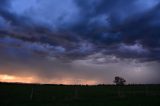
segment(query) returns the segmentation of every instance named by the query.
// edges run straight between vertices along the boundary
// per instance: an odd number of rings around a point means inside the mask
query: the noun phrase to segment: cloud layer
[[[139,83],[151,81],[148,83],[157,83],[156,79],[152,79],[158,72],[158,66],[160,58],[160,40],[159,31],[160,25],[159,21],[160,15],[159,11],[160,9],[160,4],[159,0],[136,0],[132,1],[124,0],[88,0],[90,1],[82,0],[65,0],[61,1],[57,0],[27,0],[27,2],[24,0],[1,0],[0,3],[0,65],[0,73],[5,74],[21,75],[23,73],[31,74],[40,78],[47,78],[51,79],[49,76],[57,78],[58,77],[75,79],[78,77],[86,81],[96,80],[99,83],[111,83],[114,76],[119,74],[128,78],[129,78],[130,82],[134,81],[134,77],[132,80],[128,77],[132,74],[137,72],[126,71],[132,69],[139,70],[135,64],[142,64],[143,68],[140,70],[147,70],[151,69],[151,72],[138,71],[143,74],[145,80]],[[150,73],[153,74],[150,80],[148,77]],[[123,64],[125,68],[118,69]],[[128,62],[132,64],[128,66]],[[7,65],[10,69],[6,69]],[[149,66],[145,65],[149,63]],[[10,70],[13,68],[13,72]],[[9,71],[3,71],[4,69]],[[123,70],[126,70],[124,74]],[[126,73],[130,72],[130,74]]]

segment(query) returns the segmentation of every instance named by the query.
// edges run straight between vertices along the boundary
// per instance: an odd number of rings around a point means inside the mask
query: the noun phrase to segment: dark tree
[[[117,85],[125,85],[126,80],[125,79],[118,76],[116,76],[113,82]]]

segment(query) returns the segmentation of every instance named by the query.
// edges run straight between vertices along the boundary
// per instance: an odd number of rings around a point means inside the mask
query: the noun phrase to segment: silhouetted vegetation
[[[42,85],[38,84],[16,84],[4,83],[0,83],[0,106],[118,106],[116,105],[123,106],[160,106],[160,85],[127,85],[123,86],[105,85],[92,86],[86,85],[88,86],[76,85],[52,85],[46,84]]]
[[[117,85],[125,85],[126,81],[124,78],[117,76],[116,76],[114,81],[113,82]]]

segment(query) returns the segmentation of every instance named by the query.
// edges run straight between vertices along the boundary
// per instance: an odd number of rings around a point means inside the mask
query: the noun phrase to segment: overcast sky
[[[15,82],[25,82],[63,84],[112,84],[115,76],[120,76],[126,79],[127,83],[136,84],[134,83],[143,84],[151,84],[160,83],[160,15],[160,0],[0,0],[0,81]]]

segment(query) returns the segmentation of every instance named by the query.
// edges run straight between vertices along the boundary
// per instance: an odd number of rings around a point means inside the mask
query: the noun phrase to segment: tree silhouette
[[[126,80],[124,78],[117,76],[116,76],[113,82],[117,85],[125,85]]]

